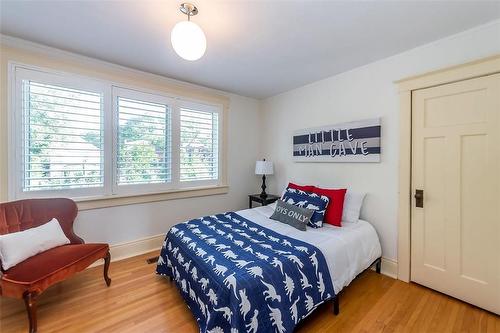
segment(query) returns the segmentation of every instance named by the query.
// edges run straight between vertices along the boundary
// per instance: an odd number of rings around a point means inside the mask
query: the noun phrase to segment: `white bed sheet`
[[[370,266],[375,260],[381,256],[381,246],[376,232],[372,225],[366,221],[360,220],[356,223],[343,223],[343,227],[337,227],[327,224],[323,224],[323,227],[316,229],[307,227],[307,231],[301,231],[283,223],[269,219],[274,210],[272,205],[243,210],[236,212],[247,219],[262,226],[289,237],[306,242],[320,249],[326,260],[334,288],[335,292],[338,293],[354,279],[357,275]]]

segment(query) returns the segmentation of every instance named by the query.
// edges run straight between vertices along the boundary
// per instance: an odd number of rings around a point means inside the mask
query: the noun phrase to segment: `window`
[[[84,80],[68,80],[58,75],[38,72],[19,68],[16,73],[13,89],[14,112],[11,116],[14,127],[12,131],[16,136],[11,138],[10,150],[15,153],[9,157],[11,165],[10,189],[12,198],[59,195],[64,196],[72,195],[77,196],[103,194],[105,185],[104,118],[104,90],[101,84]]]
[[[218,180],[218,167],[219,163],[218,159],[219,139],[218,140],[219,129],[218,122],[219,116],[218,112],[212,111],[192,105],[188,107],[180,107],[180,182],[187,182]]]
[[[117,191],[131,185],[159,184],[155,187],[159,190],[169,188],[172,181],[171,163],[172,159],[171,143],[172,137],[170,105],[174,103],[169,99],[158,96],[115,87],[113,91],[114,98],[117,104],[117,117],[118,121],[116,145],[117,146],[116,167],[117,172],[116,179]],[[138,191],[136,188],[131,191]]]
[[[25,138],[23,174],[23,191],[33,191],[45,189],[55,189],[97,187],[103,186],[102,95],[82,90],[70,89],[26,80],[23,83],[23,134]]]
[[[170,96],[119,87],[110,82],[95,81],[65,74],[58,74],[15,66],[13,88],[13,106],[11,139],[15,147],[12,151],[10,192],[13,199],[26,197],[51,196],[58,195],[71,197],[154,193],[170,190],[220,184],[221,106],[188,101]]]

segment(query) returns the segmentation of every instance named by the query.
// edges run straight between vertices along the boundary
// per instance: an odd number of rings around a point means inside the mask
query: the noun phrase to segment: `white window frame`
[[[50,73],[31,68],[15,67],[15,79],[11,81],[12,87],[12,95],[11,106],[9,114],[10,118],[9,139],[9,197],[17,199],[40,197],[47,197],[62,196],[69,197],[94,196],[105,195],[108,190],[106,183],[106,176],[109,175],[109,166],[105,157],[109,152],[110,146],[106,144],[106,130],[105,126],[106,120],[106,101],[109,101],[109,88],[97,81],[89,80],[85,78],[77,77],[69,78],[65,75],[55,72]],[[31,80],[39,83],[60,86],[67,88],[87,91],[102,94],[102,107],[101,111],[104,141],[103,154],[102,158],[103,166],[103,186],[96,187],[50,190],[23,191],[24,173],[23,125],[22,80]]]
[[[174,189],[175,180],[173,171],[175,163],[175,156],[173,140],[174,135],[173,131],[174,123],[173,115],[175,107],[175,99],[158,94],[153,94],[132,89],[125,88],[118,86],[112,86],[113,112],[113,155],[112,153],[113,177],[112,182],[113,194],[122,195],[126,195],[152,193],[157,193]],[[171,181],[167,183],[139,184],[118,185],[118,170],[117,165],[118,151],[119,111],[118,98],[120,97],[147,102],[167,105],[170,110],[170,130],[171,158],[170,163]]]
[[[222,137],[224,123],[223,114],[223,108],[219,106],[207,104],[185,100],[178,100],[176,107],[176,112],[178,116],[179,120],[177,123],[179,126],[177,136],[179,141],[178,145],[180,148],[180,108],[188,108],[196,110],[214,113],[218,113],[218,175],[217,179],[211,180],[180,181],[180,176],[177,177],[180,183],[177,187],[182,188],[197,187],[210,185],[214,186],[221,185],[222,172],[223,162],[221,150],[223,146],[222,145],[223,135]],[[178,170],[177,171],[180,175],[180,165],[178,165]],[[178,157],[180,161],[180,150],[179,148]]]
[[[9,62],[8,87],[8,121],[9,125],[8,134],[8,157],[9,161],[8,176],[8,192],[9,200],[43,197],[68,197],[78,199],[106,199],[116,197],[122,197],[201,189],[219,186],[225,186],[225,173],[224,130],[224,109],[223,105],[136,87],[118,83],[40,67],[13,62]],[[104,143],[103,152],[104,182],[102,187],[78,188],[63,190],[56,190],[22,191],[24,173],[22,166],[23,151],[22,146],[23,139],[22,134],[22,80],[31,80],[43,83],[100,93],[103,97],[102,109],[103,119],[103,137]],[[116,182],[117,172],[116,164],[117,159],[118,107],[118,96],[169,105],[171,114],[171,182],[160,184],[145,184],[123,185],[118,186]],[[198,110],[218,113],[218,178],[213,180],[191,181],[180,181],[180,107],[192,108]]]

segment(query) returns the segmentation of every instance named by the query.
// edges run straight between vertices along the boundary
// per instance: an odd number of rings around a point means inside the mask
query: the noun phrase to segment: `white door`
[[[415,91],[412,94],[412,192],[414,196],[417,190],[422,190],[421,200],[412,197],[411,248],[411,280],[493,312],[500,314],[500,120],[500,74],[496,74]]]

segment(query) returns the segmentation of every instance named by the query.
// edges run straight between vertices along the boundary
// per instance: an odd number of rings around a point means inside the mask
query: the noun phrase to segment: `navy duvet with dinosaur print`
[[[327,264],[321,251],[312,245],[280,234],[250,221],[233,212],[208,216],[175,225],[168,233],[165,239],[157,267],[158,274],[172,277],[194,315],[202,332],[218,333],[249,332],[292,332],[299,321],[307,316],[320,304],[335,296]]]

